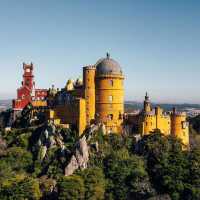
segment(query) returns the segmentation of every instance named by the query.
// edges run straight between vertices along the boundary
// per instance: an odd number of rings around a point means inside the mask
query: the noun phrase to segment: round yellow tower
[[[98,61],[96,65],[96,77],[95,81],[96,89],[96,119],[101,122],[105,124],[107,132],[108,133],[112,132],[115,133],[120,133],[122,130],[122,126],[124,110],[124,91],[123,82],[124,78],[120,65],[114,60],[110,58],[109,54],[107,54],[107,57]]]
[[[95,74],[96,70],[95,66],[87,66],[83,68],[83,80],[84,90],[84,94],[86,101],[86,119],[87,125],[90,125],[92,121],[95,117]]]
[[[189,147],[189,131],[188,122],[186,120],[186,114],[182,112],[177,112],[175,108],[174,108],[172,113],[171,116],[171,134],[181,139],[183,144],[188,147]]]

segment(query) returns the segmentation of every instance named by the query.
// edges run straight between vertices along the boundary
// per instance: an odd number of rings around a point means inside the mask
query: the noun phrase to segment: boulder
[[[76,158],[78,162],[80,168],[83,169],[87,168],[87,164],[89,160],[89,149],[86,141],[86,137],[84,136],[79,140],[76,150]]]
[[[73,174],[75,170],[80,169],[82,170],[83,169],[87,168],[87,164],[89,160],[89,148],[86,141],[86,137],[84,136],[81,138],[80,138],[75,147],[75,153],[72,157],[68,165],[66,166],[65,171],[65,176],[68,176]]]

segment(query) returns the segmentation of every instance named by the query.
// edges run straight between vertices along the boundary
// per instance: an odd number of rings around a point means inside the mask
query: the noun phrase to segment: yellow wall
[[[114,132],[118,133],[121,132],[121,124],[123,123],[124,103],[124,92],[123,81],[124,77],[120,75],[102,75],[96,77],[96,111],[97,119],[105,124],[107,132]]]
[[[170,116],[168,115],[163,114],[163,110],[159,107],[156,107],[155,110],[155,114],[151,112],[144,112],[140,117],[139,124],[140,122],[139,128],[140,126],[140,132],[142,135],[146,135],[152,133],[150,132],[154,132],[157,129],[159,129],[161,133],[166,134],[164,135],[169,135],[171,130],[171,123]]]
[[[161,133],[166,134],[164,135],[169,135],[171,130],[171,121],[170,116],[163,113],[163,111],[160,107],[156,107],[155,109],[156,121],[156,129],[159,129]]]
[[[142,135],[147,135],[154,131],[156,128],[156,119],[155,115],[151,115],[145,114],[146,115],[142,115],[140,118],[139,123],[139,130]]]
[[[60,119],[60,124],[66,124],[75,125],[77,128],[80,135],[82,134],[86,127],[86,118],[85,99],[81,98],[77,98],[72,102],[62,105],[57,105],[54,109],[49,112],[49,119]]]
[[[86,119],[87,125],[90,125],[91,121],[95,119],[95,76],[96,68],[92,66],[87,66],[83,68],[83,76],[84,94],[85,94],[84,97],[86,101]]]
[[[46,107],[47,105],[47,101],[43,100],[34,100],[36,101],[32,101],[33,108],[34,107]]]

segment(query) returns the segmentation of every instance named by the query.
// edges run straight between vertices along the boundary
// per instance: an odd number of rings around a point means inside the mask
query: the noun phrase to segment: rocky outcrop
[[[55,125],[51,124],[47,124],[44,129],[39,133],[39,136],[37,142],[35,146],[38,152],[38,158],[41,162],[42,161],[45,159],[46,154],[47,154],[49,149],[51,149],[55,147],[59,147],[61,150],[61,152],[65,150],[66,149],[65,146],[62,135],[61,135],[59,131],[57,131]]]
[[[84,136],[81,138],[80,138],[76,145],[75,150],[75,154],[72,156],[70,161],[68,165],[66,166],[65,171],[65,176],[68,176],[73,174],[75,170],[79,169],[83,169],[87,168],[87,166],[89,159],[89,148],[87,144],[86,137]]]

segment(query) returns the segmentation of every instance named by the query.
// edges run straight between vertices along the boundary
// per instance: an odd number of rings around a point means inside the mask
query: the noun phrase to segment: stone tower
[[[114,133],[120,133],[121,131],[121,126],[123,121],[124,107],[124,88],[123,83],[124,77],[120,66],[115,60],[111,59],[109,54],[107,54],[107,57],[99,60],[96,65],[96,76],[95,80],[96,90],[96,120],[101,122],[105,124],[107,133],[113,132]]]

